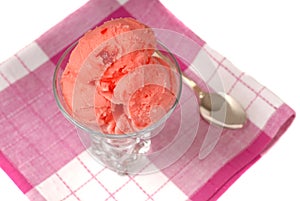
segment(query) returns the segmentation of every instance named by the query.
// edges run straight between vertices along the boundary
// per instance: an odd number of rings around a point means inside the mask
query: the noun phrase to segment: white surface
[[[194,1],[188,0],[161,0],[177,17],[202,38],[213,48],[229,59],[239,68],[255,78],[274,92],[294,109],[300,112],[298,89],[300,85],[297,70],[300,65],[300,31],[299,27],[300,21],[300,14],[297,0],[266,0],[262,1],[258,0],[248,1],[229,0],[225,1],[207,0]],[[276,145],[225,192],[219,200],[223,201],[282,200],[300,200],[299,188],[300,174],[299,156],[300,150],[299,120],[297,119]],[[1,27],[0,44],[0,63],[24,47],[81,5],[88,0],[67,1],[63,0],[41,1],[29,0],[25,1],[19,0],[12,0],[8,1],[0,1],[0,23]],[[0,168],[0,200],[12,201],[19,200],[27,200]]]

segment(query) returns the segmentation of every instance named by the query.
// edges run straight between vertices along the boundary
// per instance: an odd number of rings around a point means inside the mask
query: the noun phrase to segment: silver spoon
[[[183,80],[189,87],[193,89],[200,102],[199,112],[202,117],[209,122],[211,122],[216,125],[226,128],[233,129],[238,129],[243,127],[246,121],[246,113],[242,106],[232,97],[224,93],[223,94],[219,93],[207,93],[202,90],[193,80],[189,78],[182,72],[182,76]],[[155,51],[157,55],[170,63],[173,63],[159,51]]]
[[[183,81],[193,89],[200,102],[200,106],[199,111],[201,116],[207,121],[219,126],[231,129],[238,129],[243,127],[246,121],[246,113],[242,106],[238,103],[235,99],[228,95],[223,93],[209,93],[205,92],[191,79],[186,76],[187,75],[182,74]]]
[[[199,112],[202,117],[207,121],[219,126],[218,131],[214,132],[210,132],[205,135],[202,145],[201,145],[198,157],[201,160],[206,158],[211,152],[217,144],[221,136],[221,132],[220,129],[225,128],[232,129],[240,129],[245,125],[247,117],[246,118],[246,113],[242,106],[232,97],[226,94],[222,93],[208,93],[203,91],[193,80],[189,78],[182,72],[182,78],[185,83],[191,88],[192,88],[199,101]],[[167,61],[170,60],[157,50],[158,57],[159,56]]]

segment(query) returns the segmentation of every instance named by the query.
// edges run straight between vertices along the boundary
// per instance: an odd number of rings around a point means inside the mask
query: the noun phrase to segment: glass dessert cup
[[[162,44],[158,43],[154,55],[161,58],[170,65],[172,72],[176,81],[176,91],[175,93],[176,99],[170,109],[157,121],[145,128],[132,133],[116,134],[105,134],[95,127],[82,122],[71,113],[73,112],[69,109],[64,100],[60,81],[61,81],[62,74],[66,66],[72,51],[75,47],[77,42],[69,47],[63,54],[59,60],[55,69],[53,80],[53,92],[59,109],[66,118],[75,126],[78,136],[90,155],[104,166],[120,174],[134,174],[138,173],[149,164],[149,160],[147,160],[147,154],[151,149],[151,138],[159,134],[165,125],[166,120],[168,119],[178,104],[182,88],[182,84],[181,71],[177,61],[173,54],[165,47]]]

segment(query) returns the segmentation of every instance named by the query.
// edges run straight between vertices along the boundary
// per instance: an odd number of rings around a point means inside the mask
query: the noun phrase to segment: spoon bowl
[[[192,80],[186,76],[187,75],[182,74],[183,81],[191,87],[198,98],[199,102],[199,110],[200,114],[205,120],[214,124],[225,128],[234,129],[239,129],[243,127],[247,119],[245,110],[234,98],[224,93],[209,93],[205,92]]]

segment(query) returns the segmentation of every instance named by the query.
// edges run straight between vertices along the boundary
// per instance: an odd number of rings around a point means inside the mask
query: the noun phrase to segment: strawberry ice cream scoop
[[[137,130],[142,129],[152,124],[157,122],[167,114],[175,102],[176,100],[175,95],[168,89],[162,86],[154,84],[148,84],[136,91],[134,93],[131,97],[128,105],[129,115],[132,120],[132,126]]]
[[[105,84],[110,87],[103,87],[101,83],[97,88],[97,92],[95,98],[95,110],[99,125],[102,130],[108,133],[131,133],[142,129],[156,122],[167,113],[176,101],[176,92],[174,86],[176,86],[175,74],[174,73],[168,64],[161,59],[153,56],[146,62],[142,66],[140,62],[133,63],[127,71],[116,77],[108,78],[104,76],[100,80],[105,80]],[[127,57],[119,59],[121,60],[127,58]]]
[[[131,18],[121,18],[107,22],[93,30],[86,33],[79,41],[72,53],[61,79],[62,93],[67,106],[71,109],[73,117],[82,123],[86,126],[91,126],[98,129],[101,133],[110,134],[121,134],[137,132],[159,121],[175,105],[179,82],[176,81],[176,73],[171,69],[171,64],[154,55],[156,47],[156,39],[153,31],[145,25]]]
[[[78,78],[79,71],[84,71],[80,74],[83,74],[81,82],[86,82],[93,83],[93,81],[98,80],[106,68],[119,58],[124,55],[130,52],[136,52],[141,54],[141,51],[147,57],[153,54],[156,44],[156,40],[152,30],[145,25],[131,18],[119,18],[106,22],[101,26],[98,27],[93,30],[87,32],[79,41],[77,45],[72,52],[68,63],[63,73],[61,80],[62,92],[67,105],[71,110],[73,107],[73,102],[75,82]],[[88,71],[86,75],[84,74]]]

